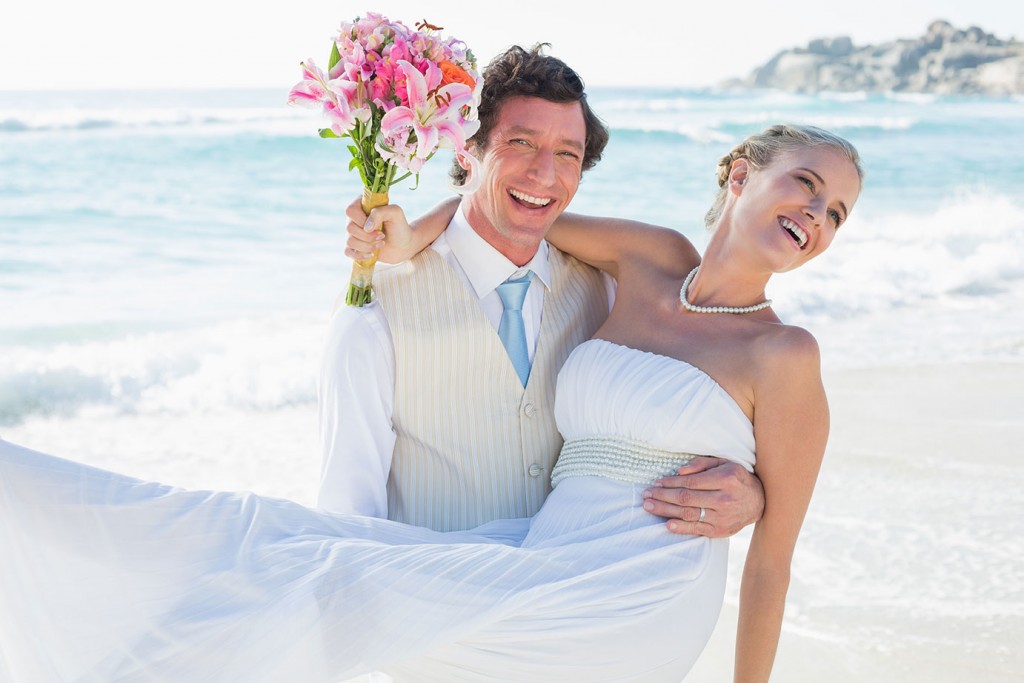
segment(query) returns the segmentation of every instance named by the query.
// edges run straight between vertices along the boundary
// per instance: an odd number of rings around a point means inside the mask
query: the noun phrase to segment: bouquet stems
[[[346,298],[346,305],[360,307],[370,303],[372,299],[372,277],[374,268],[377,261],[377,252],[375,251],[369,258],[354,261]],[[387,192],[374,192],[369,188],[364,187],[361,205],[363,212],[368,214],[371,209],[389,204],[389,197]]]

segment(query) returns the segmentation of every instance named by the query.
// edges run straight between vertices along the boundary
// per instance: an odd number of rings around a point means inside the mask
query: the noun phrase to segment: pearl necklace
[[[682,304],[687,310],[697,313],[721,313],[742,314],[754,312],[767,308],[772,304],[772,300],[768,299],[758,304],[744,307],[714,306],[707,307],[694,305],[689,302],[687,296],[688,288],[700,267],[696,266],[686,277],[681,287],[679,297]]]

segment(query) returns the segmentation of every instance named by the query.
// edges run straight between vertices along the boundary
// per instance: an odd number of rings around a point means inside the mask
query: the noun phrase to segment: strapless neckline
[[[717,392],[727,399],[729,404],[735,408],[746,422],[753,424],[736,400],[717,380],[704,370],[689,362],[681,359],[623,344],[602,338],[595,337],[585,341],[577,346],[578,350],[586,345],[596,342],[615,348],[656,359],[661,359],[669,364],[673,364],[700,375],[713,385]]]

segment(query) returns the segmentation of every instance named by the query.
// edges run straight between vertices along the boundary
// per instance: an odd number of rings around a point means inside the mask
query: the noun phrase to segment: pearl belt
[[[675,452],[658,449],[642,441],[618,437],[586,437],[565,442],[552,472],[552,488],[567,477],[586,476],[596,476],[636,484],[649,484],[662,477],[675,474],[676,470],[693,458],[693,454]]]

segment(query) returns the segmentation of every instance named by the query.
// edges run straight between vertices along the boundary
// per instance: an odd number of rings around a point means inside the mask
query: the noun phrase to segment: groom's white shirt
[[[322,451],[322,469],[318,506],[333,511],[385,518],[388,510],[386,488],[396,436],[392,424],[394,401],[395,356],[390,327],[380,305],[361,307],[340,306],[330,321],[319,383],[320,436]],[[535,273],[522,309],[530,358],[532,362],[539,334],[544,296],[551,282],[547,243],[543,242],[532,260],[523,267],[517,266],[484,240],[471,228],[460,207],[445,231],[431,246],[453,269],[475,294],[487,318],[497,331],[504,308],[495,288],[509,278],[522,276],[527,268]],[[408,263],[391,267],[411,267]]]

